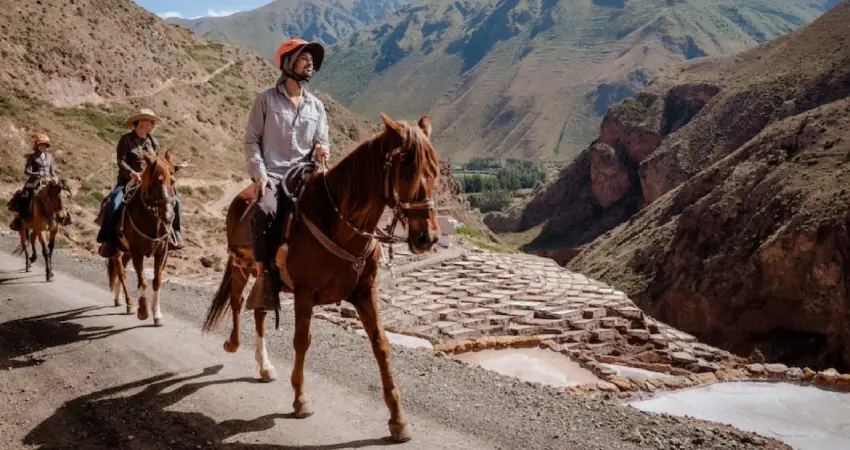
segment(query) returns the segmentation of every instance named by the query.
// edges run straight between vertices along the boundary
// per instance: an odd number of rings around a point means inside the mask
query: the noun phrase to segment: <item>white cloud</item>
[[[205,15],[189,17],[184,17],[181,13],[177,12],[171,12],[157,13],[157,15],[163,19],[173,18],[188,19],[196,19],[204,17],[223,17],[231,15],[243,11],[241,10],[222,10],[208,9]]]
[[[163,13],[157,13],[157,15],[163,19],[174,18],[183,18],[182,14],[178,12],[167,12]]]
[[[208,9],[206,15],[206,16],[213,17],[223,17],[231,15],[242,11],[240,10],[220,10]]]

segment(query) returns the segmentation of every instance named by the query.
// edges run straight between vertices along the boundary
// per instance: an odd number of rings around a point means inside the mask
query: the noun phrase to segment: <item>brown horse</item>
[[[381,113],[385,128],[382,133],[363,143],[330,170],[312,174],[298,200],[298,211],[280,231],[285,242],[277,253],[277,265],[286,290],[294,293],[295,330],[294,337],[295,360],[291,375],[296,418],[308,417],[313,413],[304,386],[304,366],[306,353],[311,342],[310,327],[313,307],[346,300],[356,308],[369,339],[380,370],[385,402],[390,412],[389,427],[392,439],[402,442],[409,440],[411,436],[390,367],[390,347],[379,316],[377,279],[381,249],[374,234],[384,209],[390,206],[400,221],[408,227],[408,245],[412,252],[419,254],[429,250],[439,237],[432,193],[438,181],[439,169],[437,155],[429,140],[431,129],[428,117],[421,118],[417,126],[395,121]],[[223,348],[228,352],[235,352],[240,344],[240,316],[243,300],[242,294],[250,276],[256,276],[251,246],[250,208],[256,200],[255,188],[249,186],[232,201],[227,216],[228,262],[220,287],[208,311],[203,329],[205,333],[215,328],[229,308],[232,312],[233,329]],[[270,381],[276,377],[267,355],[264,340],[266,310],[261,307],[254,312],[257,339],[255,355],[263,380]]]
[[[153,296],[152,305],[154,326],[163,326],[163,318],[160,306],[160,291],[162,283],[162,272],[166,264],[169,246],[172,241],[172,222],[174,218],[173,201],[175,193],[173,175],[180,169],[171,160],[172,149],[169,149],[163,156],[142,152],[147,165],[141,175],[141,183],[136,187],[128,187],[125,193],[124,204],[121,214],[121,235],[118,240],[118,251],[108,259],[107,265],[109,286],[114,295],[116,306],[121,306],[120,299],[122,291],[126,300],[127,314],[133,314],[133,302],[128,290],[126,280],[126,265],[131,259],[137,275],[139,294],[139,306],[137,316],[139,320],[147,320],[149,316],[146,294],[147,284],[144,273],[144,259],[153,256],[154,260]]]
[[[36,237],[40,243],[46,267],[46,281],[51,282],[54,278],[52,263],[52,258],[55,245],[55,239],[61,225],[69,225],[71,221],[70,215],[67,210],[67,206],[70,202],[70,190],[65,180],[49,179],[43,183],[32,200],[30,215],[26,215],[24,211],[17,212],[23,217],[28,217],[22,221],[22,226],[19,232],[21,242],[14,254],[25,254],[26,268],[27,272],[31,271],[31,264],[38,260],[35,245]],[[31,257],[27,248],[28,241],[32,250]],[[47,244],[45,244],[44,232],[48,233]]]

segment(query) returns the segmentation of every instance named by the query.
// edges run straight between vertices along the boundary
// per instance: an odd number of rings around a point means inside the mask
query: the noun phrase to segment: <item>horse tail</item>
[[[116,258],[107,258],[107,271],[109,291],[114,292],[115,283],[118,281],[117,267],[115,263]]]
[[[227,261],[225,270],[219,287],[208,310],[202,329],[204,333],[210,332],[216,327],[230,307],[230,302],[232,279],[232,274],[234,262],[234,257],[230,255]]]

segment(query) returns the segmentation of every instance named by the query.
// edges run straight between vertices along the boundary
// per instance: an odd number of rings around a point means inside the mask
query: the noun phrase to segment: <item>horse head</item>
[[[439,164],[436,152],[430,140],[431,128],[429,116],[422,116],[415,127],[403,121],[395,121],[385,114],[380,114],[386,128],[381,137],[388,144],[383,147],[388,149],[385,155],[384,184],[384,199],[397,218],[407,225],[408,233],[407,243],[412,253],[419,254],[429,251],[439,238],[439,230],[436,218],[436,203],[433,197],[434,190],[438,183],[439,171]]]
[[[154,213],[160,221],[170,224],[174,218],[173,198],[175,194],[174,181],[174,174],[180,169],[171,161],[172,150],[170,147],[163,156],[142,152],[146,165],[141,177],[141,184],[139,190],[143,204]]]
[[[66,223],[66,219],[69,217],[68,206],[70,205],[71,191],[65,179],[50,179],[46,183],[41,191],[45,197],[42,202],[50,214],[58,218],[60,223]]]

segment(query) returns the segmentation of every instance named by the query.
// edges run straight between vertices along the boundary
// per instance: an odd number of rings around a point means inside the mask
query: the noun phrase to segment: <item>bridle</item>
[[[322,177],[326,193],[330,204],[342,222],[352,231],[361,236],[370,239],[359,256],[355,256],[338,245],[323,233],[306,215],[298,212],[299,197],[292,194],[288,186],[289,179],[297,174],[303,175],[306,168],[311,166],[315,168],[316,164],[309,154],[302,163],[293,165],[284,176],[282,184],[285,194],[294,204],[296,220],[302,220],[314,237],[329,251],[339,257],[352,263],[359,278],[367,257],[379,242],[393,244],[401,241],[394,236],[395,227],[401,222],[405,228],[409,222],[409,212],[413,210],[421,210],[436,211],[436,202],[429,197],[413,200],[401,200],[391,177],[399,160],[399,156],[404,154],[400,145],[387,153],[382,168],[384,183],[383,200],[386,206],[392,208],[393,214],[393,220],[386,230],[376,229],[374,233],[354,225],[342,214],[333,197],[329,188],[326,175]],[[389,259],[390,271],[392,274],[393,247],[389,245]],[[327,165],[323,163],[322,170],[327,172]],[[305,191],[301,190],[300,195]]]
[[[168,193],[168,186],[164,185],[162,190],[163,196],[159,199],[155,199],[151,202],[145,200],[146,189],[141,189],[142,186],[131,182],[125,188],[125,195],[123,201],[125,206],[122,212],[122,217],[128,218],[131,226],[135,232],[144,238],[158,246],[163,244],[166,240],[171,239],[170,243],[174,241],[172,225],[174,218],[173,214],[170,220],[163,219],[159,213],[159,207],[170,205],[173,201],[173,196]],[[138,197],[144,210],[156,219],[156,229],[159,230],[164,224],[164,231],[160,234],[158,230],[156,237],[152,237],[141,231],[134,222],[131,215],[127,214],[127,206],[135,195],[140,189],[144,193]]]
[[[352,230],[360,235],[388,243],[398,242],[394,237],[395,228],[399,222],[406,228],[409,222],[409,210],[427,210],[431,212],[436,210],[436,203],[431,197],[408,201],[400,201],[398,192],[391,178],[394,172],[395,166],[403,152],[401,147],[397,147],[388,152],[382,167],[384,182],[383,200],[386,206],[393,210],[393,219],[386,231],[379,228],[374,232],[369,232],[350,223],[343,215],[337,206],[331,194],[327,181],[327,177],[323,177],[324,187],[331,205],[342,221]],[[391,260],[392,258],[392,247],[390,246]]]

